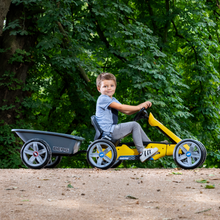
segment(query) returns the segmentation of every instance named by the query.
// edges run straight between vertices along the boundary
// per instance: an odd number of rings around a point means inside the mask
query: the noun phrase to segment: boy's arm
[[[145,102],[140,104],[136,106],[127,105],[123,104],[115,103],[117,102],[112,102],[109,106],[109,107],[116,109],[121,112],[125,114],[130,115],[135,113],[143,108],[147,109],[147,108],[152,106],[152,103],[148,101]]]

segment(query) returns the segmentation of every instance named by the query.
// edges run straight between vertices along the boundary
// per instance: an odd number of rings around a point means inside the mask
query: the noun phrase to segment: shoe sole
[[[151,158],[158,153],[158,151],[156,152],[149,157],[147,158],[143,161],[141,161],[142,163]]]

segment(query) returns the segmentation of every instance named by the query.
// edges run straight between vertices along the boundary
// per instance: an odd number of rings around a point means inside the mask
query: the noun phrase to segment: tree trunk
[[[1,0],[0,5],[0,37],[2,34],[2,30],[4,25],[4,21],[6,16],[8,12],[11,1],[12,0]]]
[[[23,6],[23,4],[16,5],[11,3],[6,19],[6,28],[9,23],[18,20],[20,26],[13,29],[9,29],[3,32],[0,38],[0,49],[5,51],[0,51],[0,62],[1,66],[0,71],[0,124],[3,120],[5,124],[13,124],[16,122],[17,118],[22,117],[21,110],[22,106],[21,103],[26,93],[22,90],[25,84],[29,67],[34,64],[26,59],[31,57],[21,53],[19,54],[17,50],[19,49],[27,52],[31,52],[30,50],[34,45],[37,38],[37,34],[33,34],[33,30],[36,30],[35,25],[35,21],[33,17],[30,19],[26,19],[24,15],[27,15],[28,9]],[[19,31],[28,31],[31,26],[32,29],[32,35],[21,35]],[[13,31],[18,31],[17,35],[11,35],[10,32]],[[20,56],[20,60],[15,60],[16,56]]]

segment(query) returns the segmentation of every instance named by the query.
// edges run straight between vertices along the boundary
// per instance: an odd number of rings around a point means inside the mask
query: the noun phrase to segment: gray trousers
[[[133,140],[136,147],[139,153],[142,153],[144,148],[143,141],[149,142],[150,140],[141,127],[140,124],[134,121],[135,122],[130,122],[118,124],[116,125],[112,134],[112,138],[115,139],[121,139],[132,133]]]

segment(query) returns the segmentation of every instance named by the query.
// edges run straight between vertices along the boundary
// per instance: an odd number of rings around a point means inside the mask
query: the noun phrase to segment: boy
[[[141,162],[143,162],[157,153],[158,149],[156,148],[146,149],[143,145],[143,141],[150,141],[150,140],[137,122],[129,122],[125,123],[117,124],[118,120],[118,111],[119,111],[128,115],[134,114],[143,108],[147,109],[147,108],[152,106],[151,102],[147,101],[136,106],[126,105],[122,104],[116,99],[113,96],[115,92],[117,83],[116,84],[116,79],[114,75],[110,73],[102,73],[97,77],[96,81],[97,89],[101,94],[97,100],[96,109],[96,118],[99,125],[103,131],[103,136],[110,136],[114,139],[120,139],[132,133],[134,143],[140,155]]]

